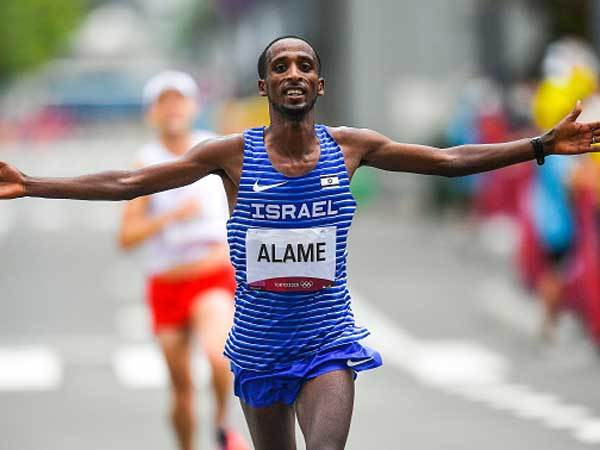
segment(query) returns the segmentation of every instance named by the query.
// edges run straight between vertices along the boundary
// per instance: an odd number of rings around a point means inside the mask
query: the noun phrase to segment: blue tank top
[[[347,283],[346,263],[348,234],[356,205],[349,188],[349,179],[341,149],[323,125],[315,125],[315,132],[320,144],[320,155],[317,164],[308,174],[297,177],[288,177],[277,171],[270,162],[265,148],[263,127],[244,131],[244,154],[237,201],[227,226],[231,260],[235,269],[237,284],[234,321],[225,346],[225,355],[238,367],[251,370],[264,371],[286,367],[298,360],[322,350],[357,341],[369,335],[368,329],[355,326]]]

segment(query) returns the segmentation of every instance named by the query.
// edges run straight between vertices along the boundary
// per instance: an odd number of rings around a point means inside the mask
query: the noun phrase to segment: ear
[[[258,82],[258,92],[260,96],[266,97],[267,95],[266,83],[264,79],[259,79]]]
[[[325,94],[325,82],[324,78],[320,77],[318,81],[318,86],[317,95],[322,96]]]

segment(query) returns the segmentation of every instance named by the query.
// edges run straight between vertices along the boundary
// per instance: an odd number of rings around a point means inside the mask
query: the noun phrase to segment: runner
[[[187,185],[210,173],[221,175],[228,197],[231,217],[228,223],[228,239],[237,282],[235,317],[225,348],[234,376],[234,389],[242,405],[255,447],[260,450],[295,450],[294,419],[296,415],[309,449],[343,449],[347,438],[353,406],[355,373],[381,365],[378,353],[358,343],[369,331],[355,326],[346,283],[346,238],[355,207],[348,185],[358,166],[366,165],[386,170],[459,177],[534,159],[542,164],[546,155],[592,152],[592,144],[600,140],[600,122],[582,124],[575,122],[581,111],[580,104],[550,132],[540,137],[506,143],[460,146],[442,150],[427,146],[397,143],[371,130],[315,125],[315,101],[326,92],[318,54],[306,40],[288,35],[271,42],[258,59],[258,92],[268,98],[271,124],[239,134],[201,142],[178,160],[131,171],[114,171],[72,178],[54,179],[28,177],[7,164],[0,168],[0,198],[14,198],[23,196],[96,200],[125,200]]]
[[[171,418],[180,448],[184,450],[192,450],[196,425],[193,405],[195,396],[191,366],[193,337],[198,337],[206,354],[212,373],[212,386],[216,402],[214,423],[220,448],[227,450],[242,450],[246,448],[240,436],[229,429],[226,423],[226,412],[231,393],[232,378],[227,360],[223,355],[223,348],[233,315],[234,272],[228,257],[225,226],[228,214],[227,203],[221,179],[215,175],[211,175],[182,188],[137,198],[128,203],[124,212],[119,238],[121,248],[130,249],[145,244],[145,268],[148,275],[147,289],[148,303],[151,309],[154,329],[170,373],[172,396]],[[138,158],[138,166],[142,167],[175,160],[194,144],[216,136],[210,131],[192,131],[192,125],[197,112],[197,87],[191,76],[182,72],[164,71],[149,80],[144,89],[144,101],[147,107],[147,117],[157,134],[157,139],[143,147]]]

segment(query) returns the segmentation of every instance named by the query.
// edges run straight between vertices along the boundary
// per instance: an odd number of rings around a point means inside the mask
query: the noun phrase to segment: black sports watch
[[[543,165],[545,161],[545,156],[543,144],[541,137],[535,137],[530,140],[530,141],[533,147],[534,151],[535,158],[537,162],[538,165]]]

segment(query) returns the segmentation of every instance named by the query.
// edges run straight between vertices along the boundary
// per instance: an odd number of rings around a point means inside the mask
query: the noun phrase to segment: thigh
[[[306,382],[303,386],[296,400],[296,409],[298,420],[306,441],[307,449],[336,449],[343,450],[347,439],[353,410],[354,396],[354,377],[351,369],[345,370],[341,369],[326,373]]]
[[[233,302],[231,293],[225,289],[217,288],[203,292],[195,300],[192,315],[192,322],[195,332],[200,338],[201,343],[205,351],[210,358],[218,357],[222,356],[226,339],[233,322]]]
[[[295,419],[293,407],[282,403],[277,403],[268,407],[254,408],[242,401],[240,401],[249,429],[255,450],[296,450],[295,435]]]
[[[172,385],[176,392],[190,391],[193,387],[191,365],[191,341],[189,333],[186,329],[172,328],[165,328],[160,331],[157,336],[168,368]]]

